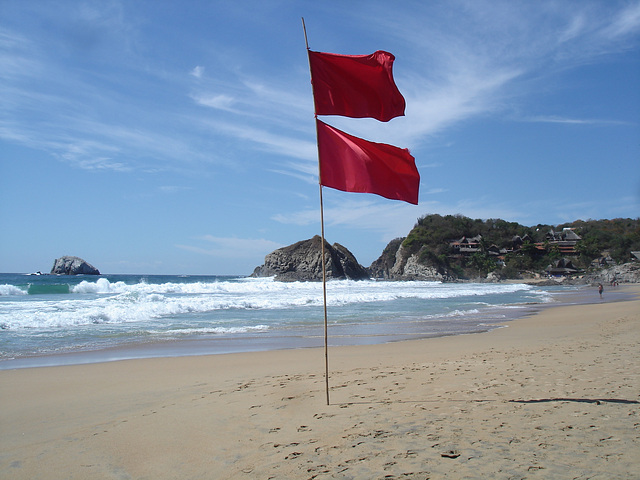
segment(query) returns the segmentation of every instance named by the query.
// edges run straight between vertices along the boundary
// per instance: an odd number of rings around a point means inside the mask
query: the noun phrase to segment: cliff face
[[[454,278],[447,270],[437,266],[431,265],[422,259],[423,247],[416,252],[412,252],[403,245],[403,238],[399,238],[391,241],[384,250],[381,256],[370,265],[369,270],[371,277],[375,278],[391,280],[411,280],[444,281],[452,280]]]
[[[321,242],[321,236],[314,237],[274,251],[266,256],[264,265],[257,267],[251,276],[256,277],[265,277],[274,276],[277,281],[322,281]],[[345,247],[336,243],[330,245],[325,240],[326,278],[359,280],[370,278],[367,270],[359,264],[353,254]]]
[[[89,275],[100,275],[99,270],[81,258],[73,256],[64,256],[55,260],[55,261],[50,273],[58,275],[76,275],[80,274]]]

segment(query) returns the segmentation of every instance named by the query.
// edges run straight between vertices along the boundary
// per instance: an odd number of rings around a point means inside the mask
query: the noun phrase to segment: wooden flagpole
[[[325,368],[325,379],[326,401],[327,405],[330,405],[329,384],[328,340],[328,326],[327,303],[326,274],[325,247],[324,215],[323,210],[323,194],[319,150],[318,151],[318,167],[319,189],[320,210],[321,230],[321,250],[322,272],[323,298],[324,322],[324,346]],[[302,16],[302,23],[304,34],[307,53],[309,52],[309,48],[305,22]],[[315,111],[315,101],[314,103],[314,117],[317,121],[317,114]],[[316,138],[318,138],[317,129],[317,122],[316,125]],[[311,66],[309,61],[310,73],[311,75]]]
[[[320,206],[321,228],[321,236],[322,248],[321,246],[322,264],[323,290],[324,327],[324,346],[325,368],[325,378],[326,400],[327,405],[330,405],[329,390],[329,374],[328,351],[328,341],[327,300],[326,277],[325,240],[324,231],[323,206],[322,184],[319,185],[320,193]]]

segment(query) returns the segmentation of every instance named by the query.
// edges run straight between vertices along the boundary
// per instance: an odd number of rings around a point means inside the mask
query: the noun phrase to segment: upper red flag
[[[344,55],[309,51],[309,58],[314,96],[316,115],[337,115],[358,118],[371,117],[385,122],[395,117],[404,115],[405,101],[394,82],[392,68],[395,58],[390,52],[378,51],[369,55]]]
[[[415,160],[408,150],[385,144],[371,142],[348,134],[316,119],[317,127],[321,185],[348,192],[373,193],[389,199],[401,200],[417,205],[420,176],[415,165]]]

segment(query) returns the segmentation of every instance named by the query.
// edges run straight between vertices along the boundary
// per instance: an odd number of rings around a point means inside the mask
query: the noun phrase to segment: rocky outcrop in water
[[[315,236],[310,239],[298,242],[292,245],[278,249],[266,256],[264,265],[256,267],[251,277],[266,277],[275,276],[275,280],[282,281],[322,281],[321,236]],[[331,245],[325,241],[325,250],[326,272],[328,279],[349,279],[358,280],[370,278],[367,271],[363,266],[358,263],[354,255],[345,247],[337,243]]]
[[[51,270],[51,274],[62,275],[77,275],[81,274],[86,275],[100,275],[99,270],[81,258],[73,256],[64,256],[55,260],[54,264]]]

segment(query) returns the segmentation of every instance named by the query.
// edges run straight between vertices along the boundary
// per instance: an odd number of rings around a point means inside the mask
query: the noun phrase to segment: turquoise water
[[[287,348],[315,347],[323,345],[322,283],[275,282],[271,279],[221,276],[172,276],[138,275],[67,276],[0,274],[0,368],[111,360],[123,358],[222,353]],[[481,332],[496,328],[496,324],[523,315],[551,302],[560,294],[574,289],[563,287],[538,287],[522,284],[354,281],[328,281],[329,345],[346,345],[380,343],[415,338]]]

